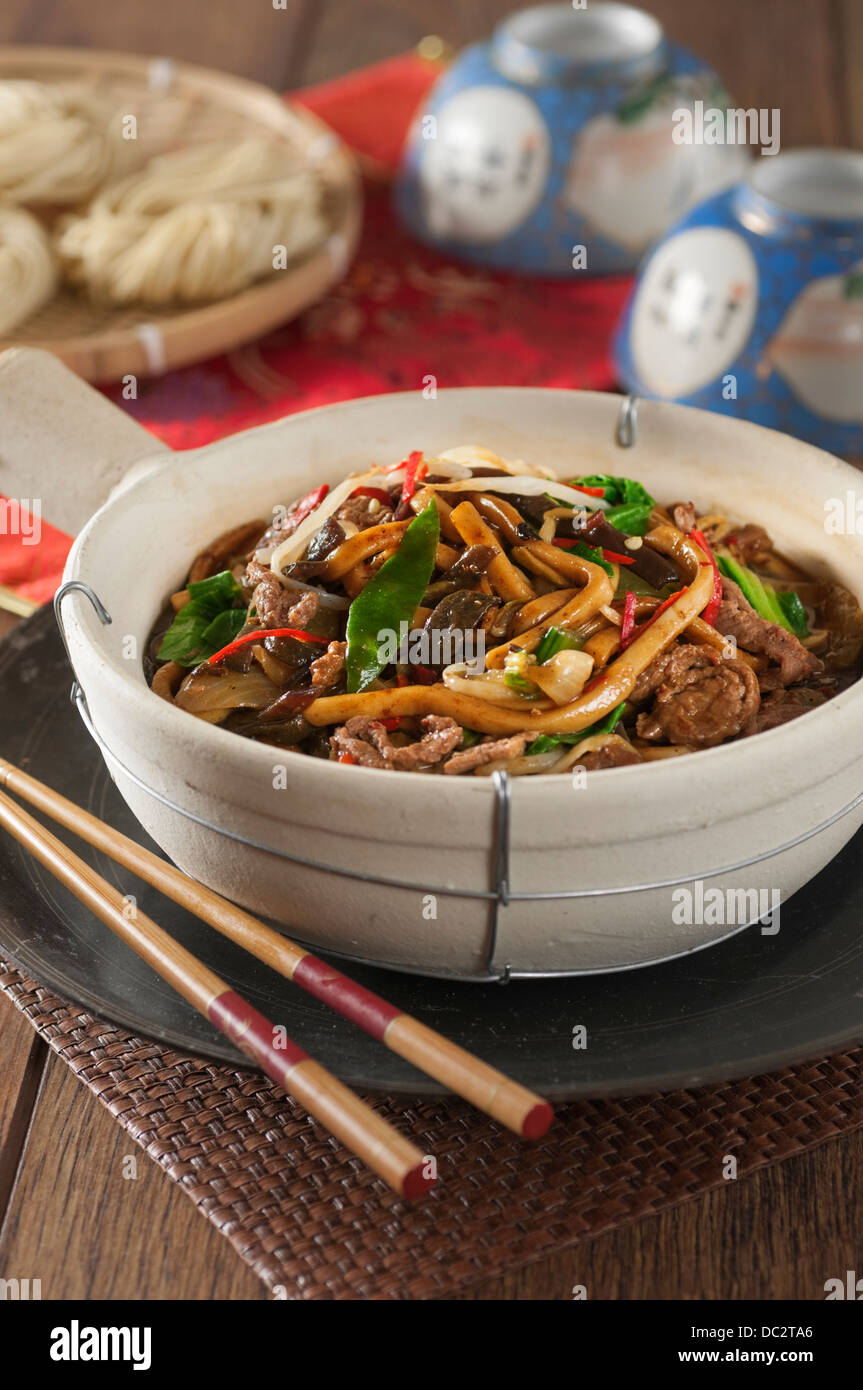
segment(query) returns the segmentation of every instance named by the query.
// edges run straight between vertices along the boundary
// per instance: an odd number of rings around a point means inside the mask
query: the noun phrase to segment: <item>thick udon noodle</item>
[[[795,585],[812,600],[807,610],[815,624],[802,641],[744,609],[726,579],[720,608],[715,550],[735,556],[735,526],[721,514],[651,505],[643,536],[620,536],[621,551],[592,548],[593,524],[607,527],[601,502],[572,487],[475,449],[458,449],[428,461],[422,481],[417,466],[370,470],[344,480],[293,526],[291,510],[254,542],[255,522],[222,536],[205,551],[207,572],[231,569],[249,601],[236,649],[185,668],[171,661],[154,668],[155,691],[210,722],[303,752],[399,770],[489,772],[502,765],[515,774],[568,771],[583,756],[596,767],[676,756],[781,722],[833,694],[815,652],[839,649],[829,623],[816,624],[829,601],[863,643],[863,616],[847,591],[825,597],[812,579],[778,552],[763,532],[758,583],[780,593]],[[472,598],[472,613],[486,606],[478,628],[488,638],[483,671],[388,664],[360,689],[345,688],[344,659],[351,660],[344,624],[360,596],[380,592],[385,611],[387,570],[366,594],[386,563],[401,554],[410,527],[433,507],[437,514],[432,567],[423,598],[408,615],[411,633],[433,625],[438,593]],[[572,696],[562,698],[534,654],[554,633],[584,654],[558,662]],[[665,558],[666,584],[630,586],[627,575],[640,556]],[[305,635],[273,615],[308,615]],[[667,675],[658,686],[651,679],[660,658],[666,658]],[[728,627],[755,635],[730,646]],[[173,613],[183,613],[189,589],[173,598]],[[755,711],[763,703],[775,713],[759,726]],[[453,589],[447,575],[465,570],[464,587]],[[692,741],[680,734],[680,727],[694,729]],[[787,709],[789,691],[800,708]],[[653,715],[643,701],[654,697]]]

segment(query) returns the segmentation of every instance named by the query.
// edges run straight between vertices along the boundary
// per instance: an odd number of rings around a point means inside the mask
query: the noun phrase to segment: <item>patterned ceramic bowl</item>
[[[727,108],[728,98],[715,75],[692,54],[668,41],[655,18],[631,6],[594,0],[584,8],[552,3],[517,12],[500,24],[489,41],[467,49],[435,85],[409,136],[397,189],[397,207],[413,234],[451,254],[493,267],[550,275],[571,275],[575,268],[594,274],[632,271],[642,253],[690,206],[741,177],[748,157],[738,145],[675,144],[671,114],[702,100],[705,107]]]
[[[645,263],[618,330],[615,353],[619,378],[633,392],[719,411],[779,429],[841,454],[863,454],[863,153],[814,149],[793,151],[757,161],[746,181],[695,208],[669,233]]]

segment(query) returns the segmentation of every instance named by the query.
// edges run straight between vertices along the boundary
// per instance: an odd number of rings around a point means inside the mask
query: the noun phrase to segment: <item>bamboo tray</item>
[[[117,53],[36,46],[0,47],[0,77],[55,82],[81,82],[119,102],[123,114],[136,115],[141,159],[170,148],[278,132],[307,155],[321,182],[329,237],[318,252],[224,300],[178,309],[114,308],[94,305],[81,293],[65,288],[46,306],[18,327],[13,338],[0,339],[0,349],[21,344],[48,349],[88,381],[110,381],[129,375],[144,378],[230,350],[293,317],[321,297],[342,276],[358,241],[362,211],[359,177],[352,155],[321,120],[299,107],[289,105],[267,87],[231,75],[170,60]]]

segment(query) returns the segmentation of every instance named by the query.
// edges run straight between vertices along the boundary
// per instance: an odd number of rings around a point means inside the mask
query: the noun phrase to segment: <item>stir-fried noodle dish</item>
[[[863,612],[844,586],[810,576],[775,546],[762,526],[696,510],[691,501],[656,501],[638,480],[599,473],[560,481],[525,463],[509,463],[480,447],[461,447],[427,459],[417,452],[393,467],[376,466],[242,524],[221,535],[195,558],[183,589],[172,595],[150,638],[146,670],[154,692],[186,712],[234,733],[310,756],[371,768],[441,775],[556,774],[578,767],[591,771],[688,754],[769,730],[822,704],[860,676]]]

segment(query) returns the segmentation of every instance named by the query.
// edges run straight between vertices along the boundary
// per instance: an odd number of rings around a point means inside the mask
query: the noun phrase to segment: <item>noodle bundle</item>
[[[0,336],[6,336],[42,307],[54,294],[58,278],[57,264],[47,234],[41,224],[26,210],[0,204]]]
[[[275,269],[277,252],[287,263],[308,252],[326,237],[316,179],[280,140],[252,139],[236,144],[224,143],[198,147],[154,158],[145,169],[103,189],[83,214],[67,218],[57,244],[66,275],[72,282],[86,287],[95,299],[117,305],[140,303],[160,305],[211,300],[236,293]]]
[[[130,158],[130,142],[123,140],[120,116],[95,95],[81,87],[16,80],[0,81],[0,198],[17,204],[70,205],[90,198],[100,186],[128,165]]]

